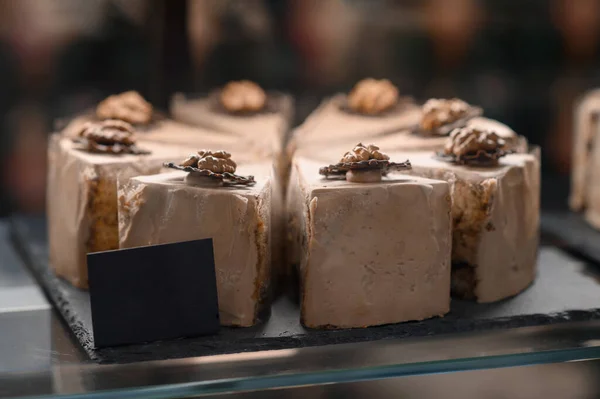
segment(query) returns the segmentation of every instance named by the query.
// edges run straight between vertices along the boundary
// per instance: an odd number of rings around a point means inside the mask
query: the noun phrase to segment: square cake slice
[[[128,248],[209,238],[213,238],[220,320],[222,325],[247,327],[257,323],[261,306],[267,303],[271,271],[272,209],[281,209],[272,204],[272,164],[265,163],[261,165],[251,165],[239,169],[255,176],[256,184],[252,186],[207,186],[190,180],[186,172],[178,171],[150,176],[140,176],[132,178],[119,188],[119,236],[121,248]]]
[[[288,261],[297,268],[301,285],[301,316],[303,325],[313,328],[354,328],[424,319],[443,315],[449,311],[450,297],[450,270],[451,228],[449,186],[446,182],[410,176],[397,175],[375,183],[350,183],[344,180],[319,176],[320,163],[297,158],[293,163],[286,201],[289,234]]]
[[[452,261],[452,290],[454,295],[467,299],[475,299],[479,302],[492,302],[516,295],[528,287],[535,279],[539,234],[540,162],[536,154],[510,154],[500,158],[497,166],[478,166],[458,165],[438,159],[430,152],[390,153],[390,156],[401,159],[409,158],[412,165],[411,173],[420,176],[449,182],[451,187],[453,230]]]
[[[138,147],[151,152],[143,155],[125,154],[118,155],[112,154],[90,153],[79,148],[71,139],[58,135],[54,135],[50,138],[47,195],[47,211],[49,235],[50,262],[57,275],[61,276],[77,287],[84,289],[88,288],[86,254],[92,252],[118,249],[117,196],[117,183],[119,179],[141,175],[157,173],[161,170],[163,162],[181,158],[187,154],[186,148],[154,143],[141,143]]]

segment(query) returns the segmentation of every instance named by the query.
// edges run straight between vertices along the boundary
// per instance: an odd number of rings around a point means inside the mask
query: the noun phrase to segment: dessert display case
[[[45,315],[65,336],[77,358],[76,365],[51,365],[31,375],[45,380],[40,395],[121,394],[126,390],[135,396],[175,397],[354,382],[412,375],[591,359],[598,356],[593,331],[600,317],[600,294],[595,267],[564,251],[559,242],[540,241],[540,150],[502,123],[482,117],[482,109],[457,99],[402,103],[398,97],[388,100],[390,82],[360,94],[368,80],[359,83],[348,95],[337,95],[333,108],[319,107],[296,130],[290,126],[289,112],[267,110],[267,96],[253,109],[226,108],[232,105],[247,107],[256,92],[245,83],[220,100],[222,108],[200,106],[207,114],[218,113],[221,123],[238,126],[229,133],[175,121],[163,116],[155,121],[151,106],[143,107],[143,122],[129,118],[129,92],[100,101],[95,113],[78,116],[51,138],[49,148],[48,218],[13,215],[5,225],[6,248],[21,257],[10,260],[29,270],[51,304]],[[107,251],[118,252],[210,238],[212,253],[208,259],[198,258],[196,267],[214,267],[215,285],[213,303],[172,303],[174,317],[152,319],[158,324],[187,322],[177,317],[178,306],[213,307],[222,327],[210,335],[168,335],[153,341],[132,339],[128,345],[104,345],[98,335],[92,301],[104,301],[89,278],[90,255]],[[155,295],[174,295],[185,274],[170,275],[169,259],[162,254],[149,267],[159,267],[163,276],[153,288]],[[109,301],[115,319],[132,317],[145,304],[120,284],[122,302]],[[396,145],[389,155],[375,144],[353,144],[357,137]],[[552,336],[580,331],[586,342],[555,341]],[[263,135],[241,129],[260,125],[264,112],[271,113]],[[382,109],[367,106],[373,93],[386,101]],[[94,275],[111,271],[96,264]],[[134,105],[147,105],[136,93]],[[140,379],[117,377],[140,373]],[[194,149],[204,144],[217,146],[211,149]]]
[[[578,372],[594,376],[600,368],[600,233],[597,213],[598,91],[591,91],[574,107],[572,189],[543,169],[542,159],[557,161],[557,148],[536,135],[535,116],[513,91],[536,93],[496,73],[511,48],[490,65],[474,63],[459,53],[479,44],[455,45],[461,38],[434,28],[453,24],[477,4],[468,2],[456,7],[456,19],[434,21],[448,2],[431,1],[431,6],[402,5],[422,13],[426,34],[431,35],[432,59],[422,59],[401,40],[393,45],[373,30],[373,49],[364,43],[349,52],[353,11],[382,16],[359,2],[334,2],[338,8],[290,4],[285,22],[266,24],[257,3],[242,12],[231,5],[205,8],[202,2],[158,1],[143,23],[155,46],[149,58],[148,86],[108,85],[68,111],[48,134],[45,207],[37,216],[16,211],[0,223],[0,398],[32,397],[167,398],[215,396],[264,397],[290,396],[425,397],[443,392],[449,397],[462,397],[453,385],[475,386],[475,376],[507,375],[503,391],[516,398],[527,384],[547,386],[551,394],[578,381],[582,393],[600,394],[600,387],[574,377]],[[278,73],[270,61],[256,70],[245,65],[259,53],[245,50],[246,37],[228,34],[260,25],[290,36],[289,44],[252,37],[274,55],[284,46],[296,47],[305,64],[299,72],[288,66]],[[254,23],[205,28],[216,36],[215,43],[202,42],[203,33],[178,29],[193,26],[187,15],[199,19],[213,13]],[[321,30],[319,18],[308,25],[331,41],[310,43],[319,37],[298,27],[314,13],[335,16],[346,31]],[[401,62],[383,59],[392,48],[410,56]],[[472,58],[493,61],[494,45]],[[236,57],[219,59],[218,39],[233,46],[219,44]],[[379,24],[361,17],[364,31]],[[365,60],[364,69],[351,66],[359,57]],[[217,79],[211,71],[228,64]],[[16,164],[15,171],[29,170],[29,164]],[[183,75],[195,68],[199,74],[193,79]],[[410,71],[412,61],[428,66]],[[216,61],[208,57],[214,45]],[[179,263],[173,253],[187,258]]]
[[[347,95],[338,95],[332,109],[320,107],[297,128],[291,130],[289,112],[274,111],[264,136],[240,128],[260,124],[267,97],[254,109],[228,109],[229,104],[247,106],[260,87],[243,84],[218,100],[223,108],[209,107],[203,111],[238,127],[229,133],[152,116],[152,107],[135,93],[133,104],[144,111],[142,123],[129,117],[130,92],[110,97],[98,105],[95,113],[77,117],[52,137],[49,147],[48,219],[13,215],[6,226],[7,245],[39,283],[53,307],[53,321],[59,314],[82,364],[64,370],[51,364],[50,389],[64,390],[65,395],[97,390],[100,396],[122,388],[143,396],[173,397],[348,382],[451,371],[584,359],[597,357],[595,343],[585,349],[552,342],[547,350],[533,349],[512,340],[498,352],[468,346],[464,353],[423,351],[411,358],[411,345],[442,346],[491,337],[481,345],[494,347],[505,337],[542,334],[594,326],[600,317],[600,294],[594,269],[550,242],[539,243],[540,205],[540,150],[500,122],[483,118],[481,109],[457,99],[405,104],[397,96],[389,100],[390,82],[361,91],[374,81],[362,81]],[[164,335],[178,339],[136,340],[133,330],[127,345],[105,345],[99,337],[92,300],[109,302],[115,319],[133,317],[144,301],[120,287],[121,303],[102,298],[88,279],[89,258],[98,252],[136,250],[211,238],[213,256],[198,259],[198,267],[215,268],[214,303],[172,304],[175,316],[180,306],[217,306],[221,328],[209,336]],[[148,383],[113,380],[118,374],[151,369],[176,373],[175,380],[162,386],[153,375]],[[170,276],[169,260],[162,255],[150,267],[159,267],[164,278],[154,284],[155,295],[174,295],[171,286],[176,289],[183,275]],[[358,137],[395,144],[389,155],[374,144],[349,145]],[[319,356],[344,358],[343,353],[361,357],[359,362],[320,364]],[[189,367],[203,375],[196,381],[186,381],[180,367]],[[366,106],[373,94],[387,100],[381,109]],[[282,362],[290,362],[283,371],[263,375],[260,366],[279,368]],[[190,147],[209,143],[219,147],[190,151]],[[94,275],[112,270],[96,264]],[[298,357],[306,356],[306,364],[294,365]],[[187,323],[174,316],[168,322]]]
[[[318,285],[320,277],[300,285],[314,292],[306,305],[289,293],[277,296],[257,326],[245,328],[223,326],[217,335],[112,347],[95,347],[88,292],[57,276],[50,262],[46,219],[15,216],[4,224],[5,247],[15,255],[9,262],[31,273],[50,301],[41,311],[45,340],[35,341],[45,358],[41,369],[31,369],[27,363],[0,376],[1,395],[8,397],[77,397],[88,394],[98,397],[181,397],[236,393],[277,389],[321,389],[325,386],[421,375],[431,378],[437,373],[459,372],[594,359],[600,355],[599,339],[600,297],[595,266],[565,251],[557,242],[542,240],[537,256],[535,281],[520,294],[498,301],[460,299],[455,295],[448,306],[450,283],[450,259],[455,267],[450,243],[453,232],[450,188],[442,171],[438,177],[427,168],[451,171],[464,167],[431,158],[431,153],[401,151],[391,156],[407,155],[414,163],[395,163],[375,146],[358,146],[341,160],[352,162],[361,155],[382,158],[368,161],[369,171],[384,174],[378,165],[399,169],[399,175],[379,176],[382,182],[362,182],[361,169],[351,169],[356,176],[350,177],[343,163],[323,167],[327,151],[311,158],[293,157],[286,196],[288,216],[299,210],[298,219],[312,206],[302,201],[294,206],[295,199],[319,198],[324,214],[311,214],[310,242],[327,233],[327,225],[339,225],[343,220],[324,222],[319,218],[336,216],[352,196],[373,190],[374,195],[381,196],[379,184],[395,195],[394,205],[406,200],[417,220],[403,219],[402,206],[380,207],[381,217],[369,210],[369,218],[348,226],[350,232],[377,220],[372,227],[393,238],[405,234],[432,238],[437,254],[426,248],[394,253],[383,240],[376,244],[394,259],[414,259],[438,268],[446,262],[446,275],[424,269],[424,275],[413,280],[420,290],[431,282],[431,274],[440,276],[440,287],[434,288],[437,300],[429,314],[409,313],[400,308],[353,319],[345,317],[363,300],[353,299],[322,312],[318,301],[332,303],[331,289]],[[160,206],[171,187],[192,184],[178,195],[206,190],[205,196],[220,186],[194,188],[195,180],[186,183],[187,174],[200,170],[205,153],[199,152],[192,161],[193,165],[165,163],[181,171],[136,177],[124,176],[125,183],[118,181],[119,228],[143,240],[153,217],[168,225],[177,208]],[[536,152],[507,155],[533,164],[532,168],[513,167],[511,159],[499,161],[510,173],[512,191],[516,182],[530,182],[530,191],[518,191],[524,207],[529,199],[532,206],[517,222],[536,226],[537,188],[535,165],[538,158]],[[289,249],[284,257],[302,265],[308,256],[315,271],[340,262],[318,247],[306,253],[302,229],[293,230],[306,223],[286,224],[292,245],[277,242]],[[273,197],[262,183],[246,189],[230,187],[222,193],[251,201]],[[269,176],[275,181],[281,176],[268,167],[242,161],[238,173],[250,172],[253,176],[235,176],[242,181]],[[193,239],[193,228],[185,228],[186,218],[173,217],[184,230],[162,230],[166,241]],[[138,232],[132,230],[125,211],[145,205],[151,206]],[[129,194],[139,185],[152,187],[147,198]],[[343,250],[336,250],[344,266],[356,268]],[[480,184],[467,173],[473,173],[469,170],[456,174],[472,184]],[[410,285],[388,293],[387,297],[413,291]],[[354,275],[344,276],[345,286],[352,290]],[[509,173],[484,170],[488,174],[502,178]],[[501,227],[505,219],[495,216],[490,222]],[[406,220],[406,234],[393,220]],[[260,215],[265,221],[274,216],[273,209]],[[427,233],[408,228],[420,222]],[[431,216],[430,227],[426,222],[429,209],[438,209]],[[229,206],[229,200],[219,200],[215,206]],[[380,292],[387,282],[374,280]],[[327,196],[332,196],[332,208],[327,212]],[[384,220],[397,211],[388,228]],[[414,203],[424,193],[432,198]],[[31,381],[30,391],[18,382]],[[330,243],[329,248],[344,244],[344,240]],[[406,319],[388,319],[404,312]],[[199,219],[196,224],[209,219],[197,212]],[[164,240],[154,234],[148,236],[160,243]],[[270,275],[287,275],[290,271],[282,270]],[[494,230],[484,229],[478,234],[492,234]],[[384,302],[369,305],[381,310]],[[476,256],[489,254],[483,247]],[[374,202],[386,203],[385,195]],[[361,242],[350,244],[359,251]],[[524,180],[519,172],[535,180]],[[266,242],[257,249],[267,251]],[[344,298],[342,286],[336,294]],[[25,351],[23,357],[38,356]],[[228,293],[225,302],[236,298]],[[508,196],[501,194],[497,197],[506,201]],[[532,241],[537,245],[537,229]],[[129,196],[140,204],[130,203]],[[341,173],[345,181],[334,176]],[[511,243],[504,252],[510,254]],[[161,216],[161,209],[170,210]]]

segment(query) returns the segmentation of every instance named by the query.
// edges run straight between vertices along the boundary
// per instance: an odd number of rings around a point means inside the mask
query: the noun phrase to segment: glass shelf
[[[45,302],[43,297],[35,296],[35,307],[13,308],[9,312],[0,302],[0,398],[35,397],[84,398],[179,398],[223,393],[347,383],[442,373],[567,362],[600,358],[600,320],[573,322],[566,320],[554,325],[451,334],[403,339],[387,339],[371,342],[232,354],[192,358],[113,365],[99,365],[89,360],[59,316]],[[13,257],[11,275],[22,274],[13,280],[15,285],[33,291],[36,285],[21,264],[16,270]],[[7,262],[5,256],[0,261],[0,267]]]
[[[385,340],[374,342],[246,353],[118,365],[98,365],[88,361],[52,310],[37,311],[39,317],[50,317],[49,333],[51,337],[51,348],[32,348],[26,356],[36,356],[38,370],[13,369],[0,374],[0,397],[83,397],[89,395],[96,398],[179,398],[198,395],[259,390],[275,388],[375,380],[395,377],[551,363],[600,358],[600,321],[594,321],[493,331],[483,333],[453,334],[433,337]],[[6,322],[17,323],[17,320],[4,319],[0,321],[4,327]]]

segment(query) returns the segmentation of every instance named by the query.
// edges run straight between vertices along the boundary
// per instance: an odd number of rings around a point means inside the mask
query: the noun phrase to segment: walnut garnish
[[[199,169],[209,170],[215,173],[235,173],[237,165],[231,158],[231,154],[225,151],[220,150],[220,151],[201,150],[196,154],[191,155],[179,165],[182,166],[191,166],[196,167]]]
[[[443,155],[451,157],[454,162],[461,164],[496,164],[499,158],[510,152],[505,150],[506,141],[493,132],[478,129],[469,125],[470,127],[458,128],[452,131],[445,146]]]
[[[398,101],[398,89],[389,80],[385,79],[379,80],[369,78],[364,79],[357,83],[348,96],[348,105],[351,110],[359,113],[371,115],[379,114],[388,110],[395,106]]]
[[[83,149],[93,152],[100,152],[116,154],[126,153],[137,154],[144,154],[149,152],[141,150],[135,146],[136,141],[132,125],[123,121],[110,119],[100,122],[89,122],[84,125],[75,140],[83,144]]]
[[[373,144],[366,146],[359,142],[352,151],[346,153],[342,158],[338,164],[326,166],[319,169],[319,173],[327,177],[331,175],[338,176],[344,175],[347,181],[360,183],[375,182],[381,181],[382,176],[387,174],[390,171],[398,171],[411,169],[411,165],[409,161],[402,163],[391,162],[388,155],[380,151],[379,147]]]
[[[364,161],[371,159],[380,160],[389,160],[389,156],[385,153],[381,152],[379,147],[372,144],[365,146],[361,143],[358,143],[352,151],[346,153],[341,160],[340,163],[344,163]]]
[[[234,174],[238,165],[231,159],[231,153],[221,150],[217,151],[205,150],[200,150],[195,154],[191,154],[182,163],[176,164],[171,162],[163,164],[166,167],[188,172],[192,175],[201,176],[202,180],[206,177],[212,179],[217,182],[221,182],[229,184],[250,185],[255,183],[253,176],[241,176]]]
[[[421,127],[423,130],[431,132],[444,125],[452,123],[462,118],[466,117],[472,107],[467,103],[457,98],[451,99],[429,99],[423,106],[422,111],[423,113],[421,123]]]
[[[145,100],[137,91],[128,91],[117,95],[113,95],[108,97],[97,105],[96,112],[97,117],[101,119],[117,119],[134,124],[147,124],[151,121],[153,113],[152,105]]]
[[[265,107],[267,100],[267,96],[265,92],[260,86],[253,82],[246,80],[229,82],[221,91],[220,98],[221,103],[226,110],[233,113],[244,112],[256,112],[260,111]]]

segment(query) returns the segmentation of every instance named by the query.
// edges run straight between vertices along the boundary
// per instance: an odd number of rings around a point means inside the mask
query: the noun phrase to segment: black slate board
[[[428,335],[497,328],[506,328],[595,319],[600,319],[600,283],[593,269],[552,247],[541,247],[538,278],[534,284],[521,295],[493,304],[477,304],[465,301],[453,300],[450,313],[446,317],[363,329],[343,330],[309,330],[300,326],[298,307],[294,302],[286,298],[280,298],[273,305],[269,319],[261,325],[250,328],[222,328],[218,335],[136,345],[98,349],[94,349],[88,294],[72,287],[56,277],[49,269],[45,222],[41,219],[13,218],[12,224],[15,243],[29,265],[91,359],[103,363],[119,363],[266,350],[280,349]]]

